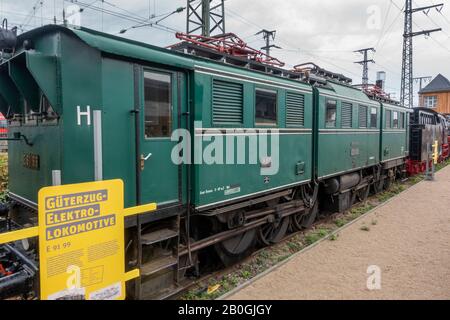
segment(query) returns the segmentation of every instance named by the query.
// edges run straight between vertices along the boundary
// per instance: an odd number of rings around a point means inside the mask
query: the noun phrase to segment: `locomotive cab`
[[[55,93],[57,84],[56,79],[57,70],[55,57],[35,50],[26,50],[22,48],[11,58],[0,65],[0,107],[8,122],[9,132],[9,172],[10,178],[9,191],[9,197],[31,210],[36,210],[37,192],[41,187],[52,185],[52,172],[61,170],[60,155],[60,137],[62,108],[59,99]],[[32,215],[25,215],[17,214],[17,210],[13,210],[13,215],[20,224],[36,223],[36,217]]]

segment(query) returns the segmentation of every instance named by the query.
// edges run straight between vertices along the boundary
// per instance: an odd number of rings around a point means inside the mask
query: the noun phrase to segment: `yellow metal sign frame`
[[[44,300],[51,299],[114,299],[120,300],[125,298],[125,282],[136,278],[140,276],[138,268],[125,273],[124,224],[124,218],[144,213],[155,211],[157,207],[155,203],[125,209],[123,201],[123,180],[118,180],[103,181],[43,188],[39,193],[39,225],[31,228],[0,234],[0,244],[8,243],[32,237],[39,237],[40,267],[40,298]]]

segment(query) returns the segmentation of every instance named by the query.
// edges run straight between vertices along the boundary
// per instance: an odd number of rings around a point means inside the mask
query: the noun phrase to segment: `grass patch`
[[[329,229],[325,229],[321,228],[309,234],[305,237],[305,241],[307,245],[310,245],[318,241],[327,236],[330,232],[330,230]]]
[[[330,241],[334,241],[338,240],[339,234],[334,234],[332,235],[331,235],[329,239]]]
[[[347,222],[345,219],[341,218],[337,218],[334,222],[335,225],[340,228],[344,226]]]
[[[297,234],[285,241],[270,247],[264,248],[231,269],[225,272],[218,271],[217,274],[206,280],[198,282],[192,289],[179,298],[183,300],[208,300],[215,299],[235,288],[241,285],[265,271],[320,240],[328,236],[330,241],[336,241],[340,235],[336,234],[330,235],[334,232],[365,214],[376,207],[421,181],[424,179],[424,175],[419,175],[402,182],[396,182],[392,184],[391,189],[371,197],[364,203],[358,204],[348,211],[344,213],[335,215],[316,223],[314,228]],[[212,294],[207,294],[208,287],[216,284],[221,284],[220,288]],[[436,167],[437,171],[449,165],[450,160]],[[370,226],[365,225],[360,228],[366,232],[370,232]],[[371,222],[371,226],[377,225],[378,221],[374,218]]]
[[[8,158],[7,154],[1,153],[0,154],[0,202],[4,202],[6,197],[6,193],[8,188]]]
[[[314,228],[295,235],[283,242],[270,247],[267,247],[255,253],[250,257],[226,272],[217,272],[217,274],[206,280],[198,282],[192,289],[179,298],[183,300],[208,300],[215,299],[235,288],[241,285],[265,271],[304,249],[310,245],[328,236],[330,241],[336,241],[340,235],[336,234],[330,235],[335,231],[353,221],[383,203],[424,179],[424,175],[419,175],[411,178],[404,182],[396,182],[392,184],[391,189],[371,197],[364,203],[357,204],[350,210],[346,212],[321,221],[317,222]],[[207,293],[208,287],[212,286],[220,283],[220,288],[212,294]],[[436,168],[437,171],[450,164],[449,160]],[[369,232],[371,227],[365,225],[361,227],[362,231]],[[377,225],[378,221],[374,218],[371,222],[371,226]]]

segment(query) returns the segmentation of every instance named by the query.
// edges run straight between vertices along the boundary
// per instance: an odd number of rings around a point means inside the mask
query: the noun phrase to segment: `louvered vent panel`
[[[343,128],[351,128],[352,126],[352,119],[353,121],[352,111],[353,107],[351,103],[342,102],[342,113],[341,117],[342,121],[341,126]]]
[[[288,92],[286,96],[286,126],[304,126],[304,106],[305,98],[303,94],[300,94]]]
[[[242,84],[235,83],[217,80],[213,80],[213,120],[214,124],[239,125],[243,124],[243,88]]]
[[[359,127],[362,128],[367,128],[368,117],[367,114],[368,109],[367,106],[359,106]]]

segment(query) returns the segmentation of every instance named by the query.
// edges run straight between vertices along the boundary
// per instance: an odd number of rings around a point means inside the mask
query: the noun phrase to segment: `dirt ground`
[[[231,295],[226,299],[255,299],[266,300],[285,299],[289,300],[304,299],[402,299],[450,299],[450,166],[438,172],[434,182],[421,182],[340,232],[336,240],[325,240],[312,249],[299,254],[285,264]],[[367,283],[371,274],[367,273],[369,266],[378,266],[380,274],[381,289],[368,290]]]

